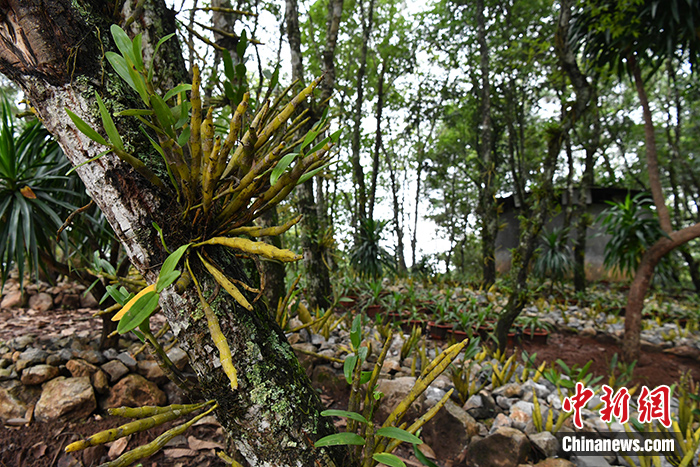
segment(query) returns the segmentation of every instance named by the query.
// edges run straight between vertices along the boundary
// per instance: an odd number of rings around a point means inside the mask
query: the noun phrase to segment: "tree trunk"
[[[366,73],[368,43],[372,27],[374,8],[374,0],[370,0],[369,5],[369,10],[365,18],[364,1],[360,0],[359,4],[362,14],[361,18],[362,22],[362,42],[360,50],[359,65],[356,80],[356,98],[353,116],[353,129],[351,145],[351,160],[353,172],[353,182],[355,183],[356,201],[356,218],[358,222],[355,230],[356,235],[363,220],[367,218],[367,195],[363,169],[360,158],[361,145],[362,105],[364,101],[364,80]]]
[[[373,155],[372,171],[369,196],[368,218],[372,219],[374,211],[375,205],[377,185],[380,162],[380,152],[382,145],[382,133],[381,124],[383,115],[384,99],[384,87],[386,68],[386,62],[389,58],[384,58],[379,76],[377,91],[376,126],[375,137],[375,145]]]
[[[199,381],[202,394],[219,402],[217,416],[241,453],[251,465],[297,466],[302,465],[344,465],[342,450],[315,449],[313,441],[335,430],[329,420],[318,415],[322,404],[297,361],[281,330],[259,304],[252,313],[244,310],[223,292],[214,297],[214,281],[195,267],[196,272],[219,319],[222,331],[231,349],[234,364],[238,371],[239,388],[233,392],[218,359],[211,352],[213,344],[204,319],[195,319],[200,304],[192,285],[180,294],[170,288],[161,294],[160,305],[181,346],[188,354]],[[102,2],[82,2],[80,8],[68,0],[7,0],[0,7],[4,19],[0,49],[0,70],[23,89],[47,127],[56,137],[71,162],[77,166],[105,150],[78,131],[64,112],[67,107],[95,128],[101,128],[94,95],[96,91],[102,94],[110,112],[138,106],[136,96],[101,58],[104,51],[116,50],[110,39],[111,6]],[[103,211],[134,265],[150,284],[155,281],[166,254],[152,221],[163,227],[166,242],[172,248],[188,241],[192,226],[182,223],[169,193],[154,187],[131,167],[110,153],[77,169],[90,195]],[[141,15],[131,27],[142,30],[147,48],[175,29],[174,14],[159,0],[147,1]],[[160,50],[157,68],[163,87],[187,79],[177,39],[171,39]],[[131,118],[118,118],[116,123],[125,141],[152,170],[162,171],[157,155]],[[233,277],[247,281],[235,257],[213,247],[208,253]],[[122,12],[123,20],[131,13]]]
[[[480,135],[481,143],[479,149],[481,164],[481,190],[479,200],[479,213],[481,217],[482,269],[482,284],[485,289],[489,287],[496,281],[495,244],[498,227],[498,217],[495,197],[496,187],[496,162],[492,144],[491,109],[489,71],[489,51],[486,36],[486,31],[484,13],[484,0],[477,0],[476,8],[477,20],[477,41],[479,45],[480,55],[481,90],[481,112]]]
[[[396,251],[397,268],[400,273],[404,273],[407,269],[404,252],[402,220],[403,216],[402,201],[400,204],[398,194],[399,188],[396,173],[391,156],[388,151],[384,150],[386,160],[389,171],[392,195],[393,207],[394,230],[397,238]]]

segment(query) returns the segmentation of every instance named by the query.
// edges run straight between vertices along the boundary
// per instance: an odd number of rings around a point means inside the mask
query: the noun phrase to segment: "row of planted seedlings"
[[[469,337],[479,336],[483,342],[492,338],[499,313],[502,308],[498,294],[492,292],[481,295],[477,295],[469,291],[446,289],[435,292],[426,288],[419,289],[411,280],[398,290],[389,291],[381,280],[367,282],[362,289],[344,290],[338,302],[342,311],[362,311],[379,326],[388,325],[399,327],[407,334],[414,328],[420,328],[422,333],[436,340],[451,340],[460,341]],[[552,325],[535,314],[524,314],[517,319],[509,335],[510,346],[520,339],[529,339],[545,343]]]

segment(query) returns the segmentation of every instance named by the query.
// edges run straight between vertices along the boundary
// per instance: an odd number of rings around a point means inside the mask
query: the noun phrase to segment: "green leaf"
[[[413,445],[414,454],[417,459],[424,465],[428,467],[438,467],[438,466],[425,456],[416,445]]]
[[[66,111],[70,118],[79,130],[88,137],[94,141],[105,146],[109,146],[109,143],[96,131],[89,125],[67,108],[66,107]]]
[[[172,272],[174,272],[176,266],[190,245],[189,243],[181,246],[171,254],[168,257],[164,262],[160,272],[158,280],[156,284],[156,290],[158,293],[172,283],[177,277],[169,282],[168,281]]]
[[[167,287],[177,280],[181,273],[181,272],[176,270],[168,273],[159,275],[159,283],[163,282],[162,283],[162,288],[156,291],[159,292]]]
[[[144,321],[149,318],[151,314],[155,311],[158,306],[159,295],[155,292],[152,291],[145,294],[140,298],[136,302],[120,320],[117,329],[120,335],[132,330],[139,326]]]
[[[128,110],[121,111],[114,114],[116,116],[150,116],[154,114],[153,110],[147,109],[126,109]]]
[[[111,149],[104,151],[86,161],[83,162],[73,167],[67,172],[66,171],[66,175],[69,175],[77,169],[98,159],[102,157],[112,151]]]
[[[354,350],[358,349],[360,345],[361,341],[361,315],[357,315],[354,319],[351,328],[350,336],[351,338],[351,343]]]
[[[184,91],[190,91],[192,88],[191,84],[180,84],[167,92],[163,98],[166,101],[172,97]]]
[[[145,71],[143,62],[142,53],[142,34],[140,33],[134,37],[133,44],[133,52],[134,62],[136,69],[142,73]]]
[[[154,52],[151,58],[147,74],[147,78],[150,83],[153,79],[153,64],[159,50],[162,44],[171,38],[175,35],[175,33],[171,33],[158,41],[154,49]]]
[[[364,371],[361,373],[360,384],[365,384],[370,381],[373,372],[371,371]]]
[[[101,116],[102,122],[111,144],[118,149],[123,151],[124,149],[123,143],[120,135],[109,112],[108,111],[105,106],[97,91],[95,91],[96,98]]]
[[[346,380],[348,384],[352,384],[352,378],[354,369],[358,359],[357,355],[350,355],[346,357],[344,362],[343,369]]]
[[[406,467],[405,463],[395,455],[388,453],[376,453],[372,455],[373,459],[386,465],[390,467]]]
[[[382,436],[406,442],[413,444],[421,444],[424,442],[419,438],[405,430],[395,427],[385,427],[378,429],[376,434]]]
[[[245,78],[246,72],[246,68],[245,64],[241,63],[239,63],[235,68],[237,78],[242,82]]]
[[[273,185],[276,183],[279,178],[299,154],[294,152],[286,155],[281,159],[278,162],[275,166],[270,176],[270,184]]]
[[[183,130],[179,136],[177,141],[179,146],[184,147],[187,143],[188,142],[190,137],[191,131],[190,127],[188,126]]]
[[[117,46],[117,47],[124,57],[129,58],[133,64],[137,62],[134,56],[134,47],[132,42],[126,33],[122,28],[115,24],[113,24],[110,29],[112,35]]]
[[[321,412],[321,416],[335,416],[340,417],[347,418],[361,422],[367,424],[367,421],[365,417],[358,413],[349,411],[339,410],[334,409],[330,409]]]
[[[363,362],[365,361],[369,351],[368,347],[360,347],[358,350],[357,355],[361,362]]]
[[[297,185],[302,184],[325,169],[332,163],[330,162],[326,164],[324,164],[324,165],[304,174],[300,177],[297,183]]]
[[[170,109],[160,96],[154,94],[150,96],[150,102],[163,129],[171,138],[176,139],[172,126],[175,122],[175,120]]]
[[[229,53],[223,53],[222,56],[224,63],[224,73],[227,79],[231,82],[235,82],[235,70],[232,59]]]
[[[133,89],[136,91],[138,91],[129,71],[129,66],[124,57],[113,52],[106,52],[105,56],[114,69],[125,82]]]
[[[315,442],[314,446],[317,447],[331,446],[342,445],[364,445],[365,439],[354,433],[349,433],[345,432],[326,436]]]
[[[115,285],[107,285],[106,288],[107,295],[111,296],[115,301],[121,305],[123,305],[127,303],[130,297],[130,295],[123,286],[120,288]],[[100,303],[106,299],[105,295]]]
[[[236,96],[236,94],[233,88],[233,87],[229,81],[225,81],[224,84],[224,90],[226,97],[230,100],[234,100]]]
[[[238,56],[242,59],[244,55],[247,45],[248,41],[247,38],[247,34],[245,30],[242,30],[236,49],[236,52]]]

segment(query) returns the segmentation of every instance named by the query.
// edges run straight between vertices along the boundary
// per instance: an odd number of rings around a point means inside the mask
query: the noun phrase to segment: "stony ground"
[[[80,454],[65,454],[62,449],[71,442],[101,430],[118,426],[123,421],[106,415],[105,407],[123,405],[134,400],[141,403],[158,404],[186,402],[145,352],[137,355],[138,342],[122,339],[119,349],[97,351],[100,321],[92,317],[95,308],[81,306],[80,291],[66,287],[49,290],[21,308],[0,308],[0,417],[5,421],[0,427],[0,467],[23,466],[92,466],[117,457],[123,452],[153,439],[168,426],[101,447],[92,448]],[[511,379],[511,383],[495,387],[487,384],[480,394],[472,394],[466,402],[455,399],[424,429],[425,453],[441,467],[475,465],[477,453],[491,453],[486,465],[586,466],[580,459],[574,464],[552,457],[556,455],[556,441],[547,433],[536,433],[532,423],[533,394],[537,394],[545,410],[560,411],[560,400],[553,386],[541,378],[538,383]],[[338,363],[331,363],[323,357],[342,357],[348,332],[337,328],[327,339],[320,335],[303,332],[289,337],[314,384],[323,392],[322,399],[328,407],[345,409],[348,391]],[[605,376],[609,373],[612,354],[619,352],[615,332],[554,333],[546,347],[522,340],[514,350],[537,354],[537,361],[562,359],[570,366],[582,366],[591,359],[593,373]],[[189,432],[174,439],[165,450],[143,461],[143,466],[221,466],[226,464],[215,455],[217,451],[231,452],[220,428],[212,417],[207,417]],[[700,364],[694,351],[698,344],[686,338],[680,345],[648,345],[637,366],[632,384],[640,383],[652,387],[676,382],[682,373],[690,372],[696,380],[700,379]],[[385,365],[380,389],[386,396],[377,418],[381,419],[412,385],[411,360],[397,357],[404,337],[397,337]],[[51,404],[50,387],[69,382],[82,384],[86,401],[69,406],[64,403]],[[447,374],[440,377],[418,402],[414,416],[434,404],[454,383]],[[475,379],[488,380],[491,361],[487,360],[473,368]],[[397,452],[408,465],[419,465],[411,450],[403,448]],[[171,352],[174,361],[186,371],[186,359],[175,347]],[[597,429],[595,412],[588,410],[585,416],[589,429]],[[618,465],[618,459],[598,459],[601,466]],[[366,329],[369,339],[378,338],[372,330]],[[338,419],[335,423],[342,429],[344,420]],[[429,343],[445,347],[445,343]]]

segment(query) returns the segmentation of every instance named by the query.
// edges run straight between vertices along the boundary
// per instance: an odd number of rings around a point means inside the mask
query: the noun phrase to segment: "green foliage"
[[[570,249],[567,244],[568,238],[568,229],[554,228],[549,232],[543,233],[541,236],[543,243],[539,250],[539,254],[533,265],[535,273],[541,278],[549,277],[553,282],[562,281],[571,270],[573,266],[573,261]]]
[[[606,245],[604,263],[606,267],[616,270],[623,274],[634,274],[645,251],[659,239],[664,234],[651,208],[653,201],[644,194],[638,194],[631,198],[628,194],[623,202],[607,202],[611,207],[602,212],[599,217],[608,234],[613,236]]]
[[[366,219],[361,222],[359,229],[359,234],[356,243],[350,253],[350,263],[360,276],[364,278],[371,278],[375,279],[379,277],[386,271],[393,272],[395,269],[395,262],[393,256],[384,248],[380,246],[382,232],[387,223],[386,221],[377,221],[373,219]]]
[[[40,253],[55,256],[56,233],[63,222],[62,218],[76,207],[71,203],[78,195],[66,188],[71,177],[62,175],[70,164],[57,144],[38,120],[34,120],[19,128],[15,126],[8,101],[2,96],[0,108],[0,271],[2,284],[14,264],[18,268],[20,281],[24,279],[25,262],[33,273],[39,272]],[[67,242],[67,235],[63,233],[62,238]]]

